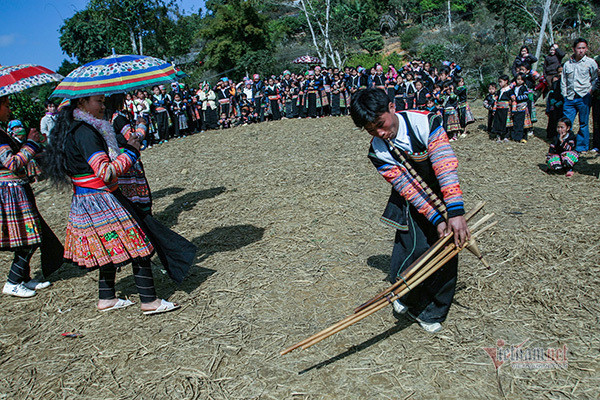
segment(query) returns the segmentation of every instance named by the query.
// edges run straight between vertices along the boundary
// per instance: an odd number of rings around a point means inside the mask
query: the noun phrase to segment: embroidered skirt
[[[444,109],[444,117],[446,124],[446,132],[453,132],[461,130],[460,122],[458,114],[454,107],[448,107]]]
[[[475,120],[472,112],[468,103],[466,103],[459,106],[458,110],[461,128],[464,128],[469,124],[473,123]]]
[[[25,184],[17,181],[11,181],[9,182],[0,182],[0,208],[2,215],[0,219],[0,249],[5,250],[34,245],[41,243],[41,233],[39,215],[35,206],[33,197],[30,199],[25,190]]]
[[[148,258],[152,256],[154,249],[149,239],[134,218],[117,200],[110,192],[76,187],[73,195],[66,235],[64,257],[66,261],[90,269],[105,265],[112,264],[116,267],[120,267],[138,259]]]

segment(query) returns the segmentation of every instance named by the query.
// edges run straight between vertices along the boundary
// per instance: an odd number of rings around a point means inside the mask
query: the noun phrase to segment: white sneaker
[[[442,326],[440,323],[436,322],[430,323],[419,320],[418,321],[420,326],[426,331],[430,333],[436,333],[442,330]]]
[[[408,308],[408,307],[403,304],[398,300],[394,300],[392,303],[392,305],[394,309],[395,312],[399,314],[404,314],[407,312]]]
[[[24,284],[22,285],[31,290],[38,290],[46,288],[50,286],[52,282],[46,281],[39,281],[32,279],[32,280],[22,283]]]
[[[37,293],[33,290],[29,289],[22,284],[14,284],[6,282],[3,288],[3,293],[12,296],[26,298],[34,296]]]

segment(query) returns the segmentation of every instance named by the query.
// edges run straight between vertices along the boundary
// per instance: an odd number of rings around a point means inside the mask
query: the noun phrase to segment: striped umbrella
[[[59,97],[72,99],[102,94],[107,95],[125,92],[153,85],[173,82],[176,78],[176,71],[172,65],[160,59],[148,56],[138,55],[112,55],[89,63],[77,68],[67,75],[50,97]]]
[[[21,64],[13,66],[0,66],[0,97],[15,93],[20,92],[29,88],[47,83],[60,81],[64,77],[42,66],[30,64]]]

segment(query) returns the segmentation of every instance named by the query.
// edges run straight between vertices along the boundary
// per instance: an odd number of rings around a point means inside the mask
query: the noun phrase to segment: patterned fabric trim
[[[40,149],[36,143],[32,141],[27,141],[21,148],[19,152],[14,153],[9,144],[0,145],[0,161],[6,170],[2,170],[2,174],[1,176],[2,180],[27,180],[27,173],[25,167]]]
[[[397,223],[397,222],[382,216],[381,215],[380,220],[381,222],[386,225],[398,230],[404,231],[408,231],[408,225],[404,225]]]
[[[95,175],[105,183],[109,191],[113,191],[117,188],[118,176],[122,175],[131,168],[131,167],[137,160],[137,155],[132,151],[126,148],[125,148],[119,156],[115,160],[111,162],[107,153],[103,151],[99,151],[91,155],[88,160],[88,163],[94,171]],[[74,183],[81,183],[81,180],[76,180],[74,177]]]

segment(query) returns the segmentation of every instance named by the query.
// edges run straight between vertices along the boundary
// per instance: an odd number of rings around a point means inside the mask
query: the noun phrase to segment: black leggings
[[[8,276],[8,282],[12,284],[17,284],[31,280],[30,275],[30,261],[37,247],[32,247],[16,250],[14,257]]]
[[[132,267],[134,276],[134,280],[142,303],[149,303],[156,300],[156,295],[151,267],[149,259],[143,261],[133,262]],[[99,300],[110,300],[116,298],[115,286],[116,270],[113,265],[100,266],[99,273]]]

